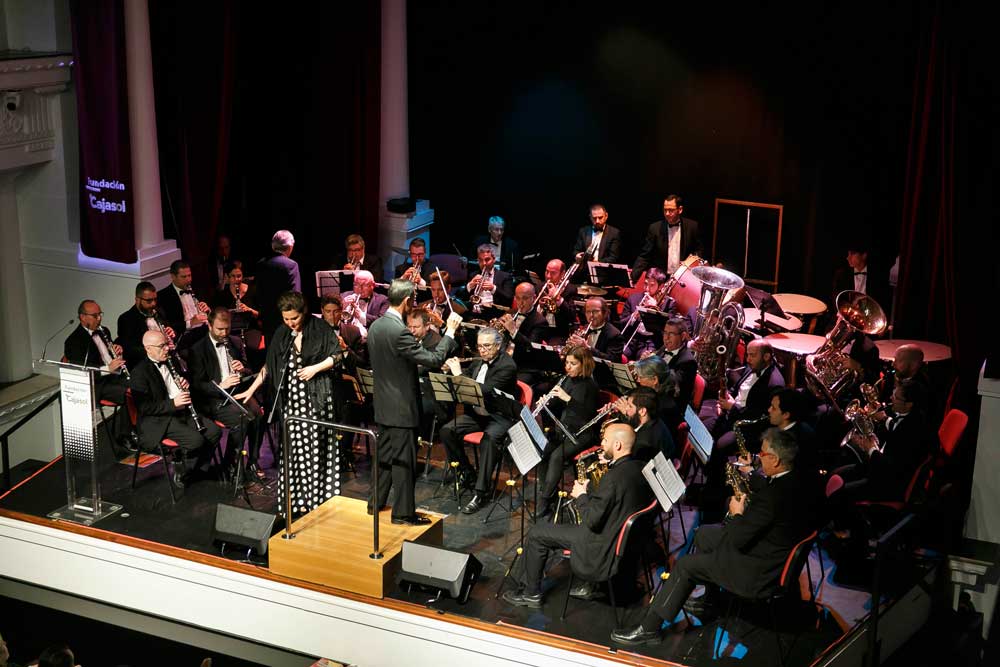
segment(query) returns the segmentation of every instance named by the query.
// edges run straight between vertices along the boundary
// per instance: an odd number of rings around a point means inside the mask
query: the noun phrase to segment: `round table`
[[[785,363],[785,373],[786,385],[793,388],[797,386],[798,364],[799,358],[816,352],[826,340],[825,336],[800,333],[776,333],[764,337],[774,350],[779,353]]]
[[[904,339],[888,339],[875,341],[880,357],[881,361],[894,361],[896,350],[903,345],[915,345],[921,348],[924,354],[924,363],[930,363],[947,360],[951,358],[951,348],[947,345],[925,341]]]
[[[781,318],[767,313],[766,321],[780,326],[789,331],[796,331],[802,327],[802,320],[792,315],[787,318]],[[761,328],[759,322],[760,314],[760,310],[755,308],[744,308],[745,320],[745,326],[752,329]]]
[[[816,315],[824,313],[827,309],[826,304],[820,300],[806,295],[789,293],[782,294],[774,294],[773,297],[784,311],[797,315]]]

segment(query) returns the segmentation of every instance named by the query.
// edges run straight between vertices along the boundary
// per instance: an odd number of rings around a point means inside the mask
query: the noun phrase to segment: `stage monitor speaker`
[[[401,569],[397,576],[397,583],[408,583],[432,587],[447,593],[453,598],[464,604],[468,599],[472,587],[481,574],[483,566],[475,556],[462,552],[422,544],[405,540],[402,547],[402,560]]]
[[[213,533],[213,541],[219,541],[232,544],[237,544],[252,548],[261,556],[267,553],[268,544],[277,516],[272,514],[227,504],[219,503],[216,507],[215,519]]]

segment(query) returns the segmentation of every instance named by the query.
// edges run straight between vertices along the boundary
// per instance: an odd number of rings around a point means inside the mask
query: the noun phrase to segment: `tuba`
[[[837,318],[835,325],[826,335],[824,344],[814,353],[806,357],[805,379],[810,390],[817,398],[828,402],[839,410],[838,397],[848,388],[853,386],[859,378],[859,373],[849,366],[849,357],[842,351],[851,336],[857,331],[867,335],[877,335],[886,328],[886,317],[880,305],[872,298],[860,292],[848,290],[840,293],[836,298]]]
[[[742,306],[734,300],[728,300],[731,293],[744,287],[744,280],[732,272],[713,267],[699,266],[692,269],[693,275],[702,282],[700,299],[697,310],[699,321],[692,347],[700,373],[715,390],[720,391],[725,388],[725,373],[734,354],[745,318]]]

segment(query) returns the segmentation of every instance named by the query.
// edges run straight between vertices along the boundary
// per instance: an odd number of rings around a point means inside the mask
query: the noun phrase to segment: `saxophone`
[[[735,496],[745,498],[748,506],[750,502],[751,493],[747,479],[741,474],[736,465],[727,461],[725,474],[727,482],[732,488]],[[750,459],[751,455],[747,449],[745,435],[742,429],[768,422],[769,416],[765,415],[756,419],[746,419],[734,421],[732,429],[736,439],[737,450],[739,457]]]

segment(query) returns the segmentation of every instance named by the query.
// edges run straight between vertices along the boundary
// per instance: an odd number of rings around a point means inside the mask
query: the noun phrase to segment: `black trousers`
[[[195,426],[186,408],[182,412],[177,412],[170,419],[162,438],[175,441],[183,458],[189,461],[193,459],[195,468],[203,471],[208,469],[213,452],[221,439],[222,431],[207,415],[199,414],[200,419],[205,431],[199,432]],[[148,434],[144,434],[139,421],[140,447],[147,451],[155,451],[159,442],[151,442]]]
[[[256,463],[258,459],[261,441],[263,436],[263,424],[264,418],[261,414],[260,406],[255,399],[251,398],[244,406],[251,415],[248,419],[237,407],[228,402],[220,406],[217,402],[206,411],[212,419],[221,422],[230,430],[227,442],[225,457],[226,463],[230,464],[234,462],[244,443],[244,439],[249,438],[248,455],[248,463]]]
[[[489,494],[492,490],[492,475],[500,455],[500,450],[505,442],[505,437],[512,424],[510,420],[496,416],[483,416],[473,413],[460,415],[443,426],[440,432],[441,438],[446,448],[449,461],[457,461],[462,469],[472,468],[465,453],[463,441],[464,435],[483,430],[484,434],[480,444],[479,467],[475,489],[478,494]]]
[[[373,498],[374,486],[369,496],[369,506],[381,507],[391,505],[393,518],[409,517],[415,514],[415,488],[416,442],[417,428],[387,426],[379,425],[379,433],[377,442],[378,454],[378,498]],[[394,497],[390,503],[390,492]]]
[[[524,593],[528,595],[534,595],[540,593],[542,579],[548,557],[553,550],[569,549],[575,552],[579,550],[574,546],[593,534],[586,526],[570,524],[556,524],[544,522],[535,524],[531,529],[526,537],[524,547],[524,573],[523,577]]]
[[[572,462],[575,455],[595,445],[592,438],[584,437],[579,438],[576,444],[570,442],[564,437],[559,437],[558,439],[554,438],[550,441],[543,454],[542,462],[538,465],[537,479],[541,481],[539,496],[540,502],[550,502],[555,495],[559,484],[563,476],[564,465],[568,462]]]
[[[722,525],[711,524],[700,527],[697,532],[693,543],[695,551],[678,559],[669,576],[657,592],[651,604],[649,612],[662,620],[673,621],[694,589],[699,583],[710,584],[718,584],[719,571],[716,557],[712,554],[719,546],[723,537]]]

